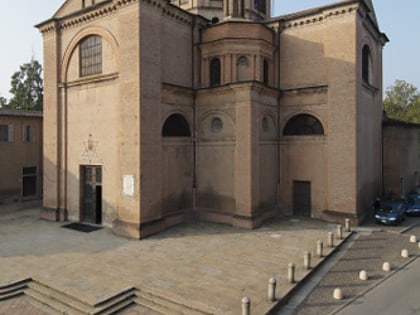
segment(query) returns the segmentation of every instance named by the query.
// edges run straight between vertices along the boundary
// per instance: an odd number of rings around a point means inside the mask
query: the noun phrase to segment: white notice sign
[[[124,175],[123,178],[123,194],[129,196],[134,196],[135,186],[135,184],[134,175]]]

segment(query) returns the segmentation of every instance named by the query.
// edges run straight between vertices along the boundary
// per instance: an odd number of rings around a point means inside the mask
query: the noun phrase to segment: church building
[[[36,26],[43,35],[44,55],[44,130],[43,219],[68,220],[109,226],[119,235],[139,239],[186,221],[202,220],[223,223],[251,229],[277,215],[320,218],[339,223],[350,217],[356,224],[364,219],[382,188],[382,50],[388,39],[380,30],[371,0],[346,0],[283,16],[271,17],[271,0],[67,0],[50,19]]]

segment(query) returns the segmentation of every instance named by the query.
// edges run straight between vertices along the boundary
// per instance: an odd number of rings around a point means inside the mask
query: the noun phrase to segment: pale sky
[[[12,74],[18,70],[20,65],[29,62],[33,56],[42,63],[42,39],[35,25],[50,18],[65,0],[18,0],[14,1],[0,0],[0,36],[2,45],[0,51],[0,95],[9,98],[10,81]],[[390,40],[384,49],[384,60],[383,64],[384,78],[384,89],[390,86],[398,79],[407,81],[420,89],[420,28],[419,24],[420,14],[420,0],[373,0],[381,31],[387,34]],[[274,6],[273,15],[277,16],[335,2],[335,0],[274,0]]]

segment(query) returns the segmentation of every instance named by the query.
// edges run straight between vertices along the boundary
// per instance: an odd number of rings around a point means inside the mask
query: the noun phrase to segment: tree
[[[42,67],[38,61],[32,59],[31,62],[21,65],[20,70],[14,73],[11,78],[11,86],[10,93],[13,95],[8,104],[8,108],[19,110],[33,110],[42,111],[43,97]]]
[[[394,85],[387,88],[385,97],[384,102],[384,108],[389,118],[410,122],[416,123],[420,123],[420,94],[416,87],[409,83],[403,80],[396,80]]]
[[[1,96],[0,97],[0,109],[3,109],[7,107],[8,105],[7,99]]]

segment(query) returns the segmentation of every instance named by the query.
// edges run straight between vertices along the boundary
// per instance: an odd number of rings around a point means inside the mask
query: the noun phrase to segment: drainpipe
[[[281,145],[280,141],[281,137],[280,122],[280,99],[281,95],[280,86],[280,41],[281,23],[281,20],[278,23],[278,30],[276,38],[277,62],[277,70],[275,74],[275,78],[277,85],[278,92],[277,105],[277,111],[278,109],[277,118],[278,135],[277,148],[278,153],[277,160],[278,171],[277,177],[278,175],[277,182],[277,205],[280,206],[281,175]]]
[[[191,68],[191,85],[193,92],[193,97],[192,112],[193,116],[192,127],[193,131],[192,136],[193,136],[192,140],[193,148],[193,172],[192,193],[192,206],[194,210],[196,207],[196,181],[197,159],[197,146],[196,142],[197,140],[197,136],[196,125],[197,127],[196,118],[196,98],[195,75],[195,64],[196,60],[195,55],[195,35],[196,17],[194,14],[191,29],[191,41],[192,39],[191,48],[192,57]]]
[[[382,118],[381,127],[381,176],[382,192],[382,196],[385,196],[385,186],[384,169],[384,164],[385,160],[384,153],[384,127],[383,120]]]
[[[404,178],[402,175],[400,178],[400,195],[402,199],[405,195],[405,187]]]

